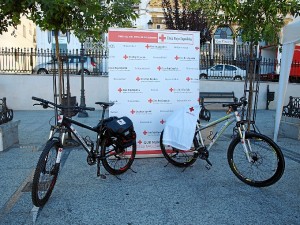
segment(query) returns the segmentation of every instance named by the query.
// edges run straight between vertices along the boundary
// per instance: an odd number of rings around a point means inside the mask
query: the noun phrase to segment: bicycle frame
[[[99,132],[99,130],[93,127],[88,126],[77,121],[71,119],[62,115],[58,115],[57,125],[55,126],[51,126],[50,132],[49,139],[53,138],[55,133],[56,133],[56,130],[60,130],[60,133],[63,135],[59,138],[61,138],[61,143],[63,147],[65,136],[68,131],[72,133],[77,139],[86,152],[91,156],[92,156],[92,150],[87,144],[79,133],[72,124],[74,124],[81,127],[92,131],[96,133],[97,133],[97,140],[98,140],[99,140],[101,135]],[[101,130],[102,125],[101,123],[100,130]],[[98,141],[97,142],[97,146],[98,145]]]
[[[251,146],[249,140],[245,139],[246,135],[246,131],[245,127],[243,123],[241,123],[241,119],[240,115],[238,111],[233,111],[233,113],[230,109],[228,115],[225,116],[209,123],[205,125],[201,125],[200,122],[198,124],[197,122],[196,133],[198,136],[198,140],[200,140],[202,146],[205,146],[203,140],[201,133],[201,131],[207,128],[211,127],[224,121],[227,120],[215,134],[211,140],[210,145],[206,146],[206,150],[209,151],[214,144],[224,132],[232,123],[236,121],[236,123],[241,125],[237,125],[238,133],[242,141],[241,142],[245,153],[249,162],[252,162],[253,160],[250,156],[250,152],[252,152]]]
[[[209,123],[205,125],[200,124],[200,123],[201,122],[197,123],[196,132],[197,135],[198,133],[198,139],[201,143],[203,147],[204,145],[204,143],[202,138],[201,131],[205,129],[213,126],[223,122],[224,121],[226,121],[218,131],[216,131],[216,132],[211,140],[210,144],[206,147],[208,151],[209,151],[214,144],[224,132],[232,123],[236,121],[237,122],[241,121],[240,115],[239,115],[238,111],[233,111],[235,112],[231,112],[225,116]],[[240,132],[239,131],[241,138],[244,138],[244,135]]]

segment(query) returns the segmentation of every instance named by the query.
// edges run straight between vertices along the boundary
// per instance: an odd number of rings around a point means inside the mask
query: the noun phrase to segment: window
[[[230,27],[226,26],[221,26],[219,27],[218,27],[214,35],[216,39],[232,39],[233,37],[233,33]]]
[[[29,24],[29,28],[28,32],[29,30],[29,35],[32,35],[32,26],[33,25]]]
[[[230,27],[226,26],[221,26],[219,27],[218,27],[214,35],[216,45],[217,44],[233,44],[233,33]]]
[[[223,65],[216,65],[213,69],[216,71],[222,71],[223,69]]]
[[[156,26],[157,29],[161,29],[161,25],[159,24],[157,25]]]
[[[27,26],[23,25],[23,37],[26,38],[26,27]]]
[[[225,70],[232,71],[238,70],[235,68],[235,67],[227,65],[225,65]]]

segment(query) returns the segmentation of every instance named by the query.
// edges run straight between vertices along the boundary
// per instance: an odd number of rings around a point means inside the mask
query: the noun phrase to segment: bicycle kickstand
[[[99,177],[103,179],[106,179],[106,176],[105,175],[100,173],[100,159],[97,159],[97,177]]]
[[[206,158],[205,160],[207,163],[205,166],[207,170],[210,170],[212,166],[212,163]]]

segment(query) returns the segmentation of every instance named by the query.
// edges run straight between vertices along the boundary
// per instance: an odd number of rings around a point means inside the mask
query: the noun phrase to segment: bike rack
[[[13,110],[8,108],[6,102],[6,97],[2,97],[4,98],[0,99],[0,110],[1,108],[0,115],[0,125],[8,122],[12,120],[13,118]]]

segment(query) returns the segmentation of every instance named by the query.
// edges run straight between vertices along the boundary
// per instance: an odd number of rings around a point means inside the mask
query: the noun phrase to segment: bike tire
[[[35,206],[40,207],[44,206],[48,200],[54,188],[57,178],[59,170],[59,163],[56,163],[57,154],[59,149],[60,144],[58,140],[49,140],[46,144],[41,154],[37,164],[33,178],[32,189],[32,201]]]
[[[257,133],[247,132],[245,137],[246,143],[250,142],[251,149],[250,152],[250,156],[253,162],[249,162],[242,146],[240,136],[233,139],[228,149],[227,156],[228,162],[232,172],[236,175],[238,179],[251,186],[258,187],[264,187],[269,186],[277,182],[282,176],[284,172],[285,166],[285,162],[284,157],[281,151],[279,146],[272,140],[268,137],[262,134]]]
[[[191,149],[187,151],[188,150],[181,150],[174,148],[171,146],[167,146],[163,144],[163,135],[164,129],[161,133],[160,138],[160,147],[163,155],[167,160],[167,161],[175,166],[180,167],[187,167],[191,165],[196,161],[198,156],[194,151],[199,145],[196,136],[194,136],[193,141],[193,145],[195,146],[191,146]]]
[[[106,138],[104,138],[101,143],[101,154],[103,158],[102,163],[104,167],[110,174],[114,175],[118,175],[122,174],[128,170],[131,166],[135,158],[136,152],[136,142],[134,142],[132,146],[125,148],[121,150],[114,144]],[[106,144],[109,143],[111,144]]]

